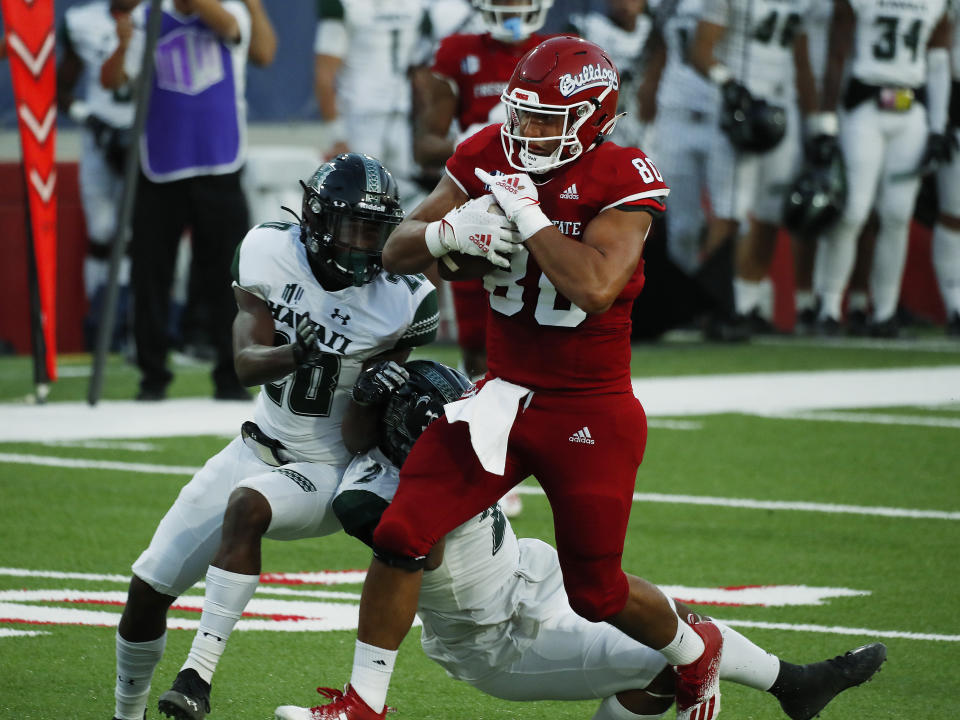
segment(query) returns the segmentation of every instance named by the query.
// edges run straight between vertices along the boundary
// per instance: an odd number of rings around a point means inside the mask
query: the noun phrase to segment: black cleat
[[[202,679],[194,669],[186,669],[179,672],[171,689],[160,695],[158,702],[158,709],[160,713],[176,720],[203,720],[210,711],[210,685]]]
[[[795,665],[782,661],[779,676],[769,691],[779,700],[782,710],[793,720],[808,720],[816,715],[840,693],[849,688],[857,686],[871,679],[886,659],[887,648],[883,643],[877,642],[860,647],[828,660],[804,665]]]

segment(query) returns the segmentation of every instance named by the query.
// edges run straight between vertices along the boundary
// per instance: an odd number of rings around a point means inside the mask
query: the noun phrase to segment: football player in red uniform
[[[488,375],[468,397],[446,406],[445,416],[428,426],[402,467],[397,495],[374,532],[374,557],[363,590],[353,672],[347,690],[313,711],[317,719],[369,720],[385,718],[385,697],[397,651],[414,618],[426,555],[438,540],[532,473],[538,479],[552,507],[559,560],[571,608],[589,621],[607,621],[647,646],[658,649],[676,669],[678,717],[711,720],[720,712],[718,671],[723,638],[715,624],[691,616],[683,621],[655,585],[621,570],[621,557],[636,476],[646,442],[646,419],[630,380],[630,309],[643,284],[642,249],[654,215],[664,211],[668,189],[659,172],[642,151],[603,141],[616,125],[619,75],[606,53],[593,43],[573,37],[552,37],[522,58],[501,97],[508,107],[507,123],[486,128],[459,145],[434,191],[392,234],[383,252],[383,266],[400,273],[425,269],[439,258],[449,267],[458,266],[463,254],[488,258],[495,266],[483,276],[491,308],[488,318]],[[488,212],[494,198],[506,217]]]
[[[414,145],[414,159],[428,172],[436,168],[438,177],[458,143],[484,126],[503,119],[500,97],[520,58],[548,37],[535,32],[542,27],[552,0],[472,0],[483,19],[486,33],[456,33],[442,39],[435,53],[429,76],[425,78],[424,99],[418,114]],[[453,282],[451,287],[457,324],[458,338],[466,374],[474,380],[486,374],[486,293],[479,278]],[[450,137],[454,119],[457,123],[456,141]]]

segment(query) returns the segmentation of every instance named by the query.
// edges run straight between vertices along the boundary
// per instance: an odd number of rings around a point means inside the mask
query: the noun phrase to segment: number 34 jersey
[[[525,248],[513,254],[509,270],[496,270],[484,276],[484,285],[489,295],[487,342],[488,364],[493,375],[534,390],[582,393],[630,392],[630,337],[632,304],[643,285],[643,259],[609,310],[591,316],[560,294],[529,252]],[[606,142],[544,176],[533,176],[538,188],[541,209],[561,233],[580,243],[587,225],[605,209],[661,213],[668,190],[658,169],[640,150]],[[507,160],[500,140],[500,124],[488,126],[459,145],[447,164],[447,174],[472,198],[489,192],[473,171],[478,167],[492,173],[515,174]]]
[[[856,26],[851,71],[852,76],[865,83],[884,86],[917,87],[925,83],[927,74],[926,61],[927,46],[931,33],[947,9],[947,0],[849,0],[856,17]]]
[[[366,359],[394,349],[410,348],[431,342],[435,337],[438,319],[436,290],[423,275],[393,275],[382,271],[372,283],[333,292],[324,290],[313,275],[300,236],[300,226],[291,223],[271,222],[252,228],[240,245],[234,265],[234,284],[266,301],[274,319],[274,346],[294,342],[296,326],[306,314],[314,324],[324,352],[316,366],[302,367],[279,381],[263,385],[255,407],[255,420],[263,431],[281,442],[302,460],[344,465],[351,459],[341,440],[341,425],[352,387]]]

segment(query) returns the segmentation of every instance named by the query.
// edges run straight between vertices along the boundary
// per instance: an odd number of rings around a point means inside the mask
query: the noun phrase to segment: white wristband
[[[424,235],[424,239],[428,250],[433,257],[440,257],[446,255],[449,251],[441,239],[442,225],[443,221],[439,220],[427,224]]]
[[[526,241],[540,230],[553,224],[550,221],[540,208],[539,204],[525,207],[515,215],[514,222],[522,238]]]
[[[711,82],[718,86],[723,86],[728,81],[732,79],[732,74],[728,68],[721,63],[716,63],[709,67],[707,76]]]
[[[829,112],[810,113],[806,118],[806,126],[808,137],[815,137],[819,135],[837,136],[839,128],[837,113]]]
[[[72,101],[68,109],[68,114],[77,124],[82,124],[86,121],[90,114],[90,110],[88,105],[85,101],[77,99]]]
[[[343,118],[338,116],[337,118],[320,123],[320,127],[323,139],[328,148],[338,142],[344,142],[346,139],[346,132]]]

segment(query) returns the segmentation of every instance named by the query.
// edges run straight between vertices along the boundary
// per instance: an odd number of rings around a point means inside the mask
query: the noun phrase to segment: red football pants
[[[414,446],[401,471],[399,489],[374,533],[374,545],[380,550],[407,557],[425,556],[436,542],[453,529],[498,501],[510,488],[532,474],[544,490],[552,508],[556,542],[566,590],[573,610],[590,621],[605,620],[624,608],[629,591],[626,577],[621,568],[621,559],[638,466],[642,459],[647,433],[645,414],[638,400],[630,393],[590,396],[562,396],[537,393],[528,408],[519,411],[511,431],[504,476],[485,472],[470,445],[469,427],[465,422],[448,423],[444,417],[431,424]]]

